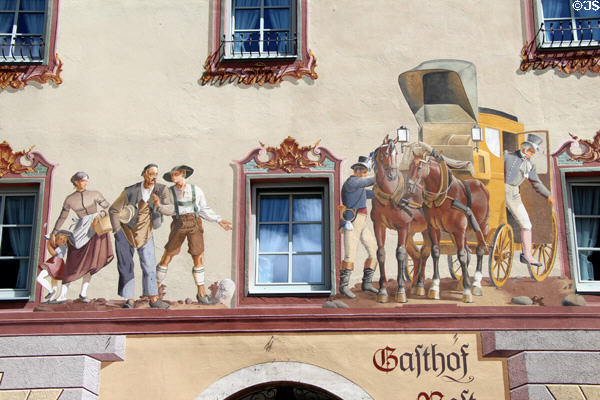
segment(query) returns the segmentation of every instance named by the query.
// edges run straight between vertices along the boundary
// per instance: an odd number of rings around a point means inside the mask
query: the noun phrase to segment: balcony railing
[[[550,49],[563,48],[596,48],[600,47],[600,18],[585,19],[578,22],[574,28],[572,21],[547,21],[541,24],[539,29],[536,35],[539,48],[543,49],[546,48]]]
[[[38,63],[43,61],[45,52],[45,45],[43,36],[21,36],[13,37],[9,35],[4,36],[0,36],[0,63]]]
[[[298,55],[297,48],[298,46],[296,33],[292,34],[285,32],[264,32],[263,37],[260,38],[258,32],[247,32],[243,33],[236,33],[228,38],[224,35],[221,40],[220,49],[221,59],[263,59],[286,58],[294,58]]]

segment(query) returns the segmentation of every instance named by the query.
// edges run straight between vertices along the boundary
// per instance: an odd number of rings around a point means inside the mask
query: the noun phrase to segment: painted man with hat
[[[546,198],[551,206],[553,202],[550,192],[540,180],[537,174],[535,165],[532,163],[531,159],[539,149],[540,144],[544,141],[539,137],[533,134],[528,134],[527,140],[522,143],[519,150],[512,152],[505,152],[504,157],[505,191],[506,205],[508,209],[521,228],[521,232],[522,252],[520,256],[520,261],[525,264],[540,266],[541,264],[532,257],[532,226],[526,209],[522,201],[519,188],[525,179],[528,179],[537,193]]]
[[[216,304],[216,300],[207,295],[205,286],[204,245],[202,219],[218,223],[226,232],[232,229],[231,222],[224,220],[208,206],[203,191],[196,185],[185,182],[187,178],[192,175],[194,169],[185,165],[180,165],[173,168],[162,176],[167,181],[175,184],[168,188],[168,200],[166,205],[162,205],[158,196],[153,196],[154,203],[163,215],[169,215],[173,217],[170,234],[162,257],[156,268],[157,279],[159,284],[163,281],[166,275],[168,266],[175,255],[179,253],[182,245],[187,237],[188,249],[193,261],[192,274],[197,287],[197,299],[199,303],[207,305]]]
[[[351,274],[354,268],[354,263],[359,240],[367,251],[368,257],[364,263],[362,290],[377,293],[371,282],[376,266],[375,258],[377,249],[375,237],[370,226],[367,210],[367,199],[374,198],[373,191],[366,188],[374,184],[374,177],[366,177],[371,165],[368,157],[360,156],[357,162],[351,166],[353,173],[343,184],[341,194],[344,210],[341,217],[340,226],[344,233],[344,258],[340,267],[340,292],[351,299],[356,297],[348,287]]]
[[[144,167],[142,173],[143,181],[126,187],[109,209],[109,213],[115,239],[119,276],[118,295],[127,299],[122,308],[134,308],[134,263],[133,256],[136,249],[139,257],[143,276],[143,295],[150,297],[149,307],[165,309],[170,306],[158,298],[158,294],[155,267],[156,263],[153,230],[161,226],[163,217],[159,210],[157,205],[150,201],[152,195],[159,195],[165,203],[168,193],[165,185],[156,182],[158,175],[158,165],[151,163]]]

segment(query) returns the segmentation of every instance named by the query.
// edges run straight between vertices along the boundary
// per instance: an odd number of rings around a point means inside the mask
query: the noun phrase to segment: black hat
[[[357,167],[366,168],[364,169],[370,170],[370,160],[368,157],[364,156],[359,156],[358,161],[351,166],[351,169],[353,169]]]
[[[191,167],[184,165],[179,165],[174,167],[163,175],[163,179],[168,182],[172,182],[171,175],[173,173],[179,170],[183,170],[186,171],[186,178],[192,175],[194,171]]]
[[[539,151],[539,145],[541,145],[543,141],[543,139],[533,134],[528,134],[527,137],[526,141],[523,142],[523,144],[527,143],[531,145],[536,151],[536,152]]]

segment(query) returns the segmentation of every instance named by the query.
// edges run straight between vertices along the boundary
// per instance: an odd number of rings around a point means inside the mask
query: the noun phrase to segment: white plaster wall
[[[61,1],[57,51],[64,62],[63,85],[31,85],[23,90],[4,90],[0,95],[0,138],[8,140],[15,150],[35,145],[51,161],[61,163],[56,172],[50,222],[53,226],[65,196],[73,190],[68,179],[78,169],[90,173],[90,189],[98,189],[112,202],[124,186],[137,182],[142,167],[149,162],[157,162],[163,171],[183,162],[197,169],[190,180],[204,188],[209,204],[226,219],[233,219],[234,171],[229,161],[243,157],[260,142],[276,146],[289,134],[305,145],[320,140],[336,154],[352,160],[379,144],[383,136],[404,123],[416,134],[417,125],[397,83],[397,75],[428,59],[449,58],[469,60],[477,66],[480,106],[491,107],[518,116],[527,129],[550,129],[553,149],[570,133],[590,138],[599,127],[597,123],[599,76],[566,75],[552,71],[520,73],[520,51],[524,43],[522,4],[516,1],[439,0],[426,2],[412,1],[313,0],[309,2],[309,47],[317,57],[319,80],[287,81],[273,87],[248,87],[231,84],[220,87],[198,85],[209,50],[211,5],[208,0],[147,0]],[[232,236],[213,224],[206,227],[206,262],[208,283],[233,275]],[[166,281],[169,299],[193,298],[195,290],[191,275],[191,258],[182,254],[173,261]],[[93,278],[89,296],[116,298],[117,274],[115,261]],[[166,225],[156,235],[158,258],[169,232]],[[396,242],[393,234],[388,243]]]

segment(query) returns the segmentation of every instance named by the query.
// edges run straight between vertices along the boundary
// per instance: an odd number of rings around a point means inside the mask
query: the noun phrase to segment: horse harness
[[[446,163],[443,159],[439,160],[441,180],[440,189],[436,192],[430,192],[423,189],[424,206],[430,208],[436,208],[441,206],[446,199],[450,199],[452,208],[462,211],[467,217],[467,219],[474,232],[480,232],[480,228],[471,209],[472,203],[472,194],[468,185],[464,182],[456,178],[448,168]],[[462,189],[467,199],[467,204],[465,205],[458,200],[448,195],[449,190],[453,184],[459,185]]]
[[[405,193],[403,180],[399,178],[399,183],[394,192],[390,194],[383,191],[375,181],[373,188],[373,192],[376,199],[381,205],[385,207],[389,205],[399,208],[408,214],[412,219],[413,215],[409,208],[417,209],[421,207],[420,205],[402,197]]]

